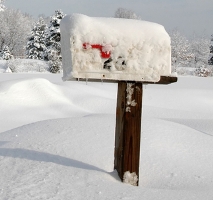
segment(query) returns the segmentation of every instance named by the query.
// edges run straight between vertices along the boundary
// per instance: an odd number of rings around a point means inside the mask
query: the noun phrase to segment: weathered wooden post
[[[121,180],[122,180],[133,185],[138,185],[139,177],[140,153],[140,141],[141,133],[142,111],[143,85],[142,82],[129,82],[119,81],[118,84],[117,102],[116,117],[115,141],[114,162],[114,169],[116,169]],[[168,84],[172,83],[177,82],[177,77],[161,77],[160,81],[155,83],[156,84]],[[143,83],[149,84],[153,84],[152,82],[145,82]]]
[[[114,168],[118,171],[119,176],[123,181],[128,182],[134,185],[138,185],[139,174],[140,146],[141,124],[142,99],[143,90],[143,86],[141,82],[129,82],[119,81],[118,84],[117,102],[116,119],[115,144]]]
[[[114,167],[117,171],[122,181],[138,186],[139,178],[140,150],[141,120],[142,106],[143,84],[169,84],[177,81],[177,77],[171,77],[171,53],[170,38],[163,26],[153,23],[136,20],[105,18],[93,18],[79,14],[68,15],[62,20],[60,25],[61,31],[62,60],[63,68],[63,81],[81,79],[82,80],[92,79],[118,82],[117,106],[116,115],[115,142]]]

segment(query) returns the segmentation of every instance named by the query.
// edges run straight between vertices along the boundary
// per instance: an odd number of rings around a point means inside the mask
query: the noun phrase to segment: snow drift
[[[0,73],[0,200],[18,200],[29,199],[74,200],[91,199],[95,200],[120,199],[126,200],[137,199],[190,200],[213,199],[213,110],[213,78],[179,77],[179,82],[167,86],[163,85],[150,85],[144,86],[143,105],[143,115],[141,139],[140,179],[139,187],[132,187],[131,185],[122,183],[113,169],[114,155],[115,110],[116,102],[117,84],[110,83],[78,82],[71,81],[61,82],[61,74],[16,74]],[[129,175],[127,181],[133,181]]]
[[[47,61],[32,59],[13,59],[9,60],[0,60],[0,73],[12,73],[10,72],[17,73],[38,73],[36,72],[43,73],[50,73],[49,70],[49,66]]]

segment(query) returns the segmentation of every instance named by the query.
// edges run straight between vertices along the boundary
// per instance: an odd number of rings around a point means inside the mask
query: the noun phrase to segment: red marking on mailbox
[[[101,57],[106,59],[110,58],[111,54],[111,51],[107,51],[105,50],[109,48],[105,48],[106,46],[105,44],[104,46],[99,44],[95,44],[83,43],[83,47],[84,49],[88,49],[93,48],[91,49],[96,49],[100,50],[101,56]]]

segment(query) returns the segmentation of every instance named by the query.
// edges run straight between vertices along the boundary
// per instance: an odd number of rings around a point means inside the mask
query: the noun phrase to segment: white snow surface
[[[49,73],[49,66],[47,62],[47,61],[38,60],[34,59],[12,59],[10,60],[0,60],[0,73],[12,73],[10,72],[19,73],[37,73],[35,72],[44,73]]]
[[[114,139],[117,84],[113,83],[76,82],[72,81],[62,83],[60,74],[16,74],[0,73],[0,200],[33,200],[40,199],[45,200],[49,199],[56,200],[77,200],[90,199],[94,200],[107,199],[138,200],[142,199],[151,200],[155,199],[170,200],[213,200],[213,194],[213,89],[213,78],[180,77],[177,83],[169,85],[150,85],[144,86],[140,165],[139,186],[132,186],[121,182],[113,169],[114,155]]]
[[[63,71],[64,72],[63,77],[64,80],[69,80],[73,78],[88,78],[101,79],[124,80],[150,81],[155,82],[159,81],[160,76],[170,76],[171,72],[171,53],[170,38],[163,26],[155,23],[140,20],[128,19],[110,18],[90,17],[80,14],[72,14],[63,18],[60,25],[61,33],[61,39]],[[104,68],[104,62],[108,59],[100,57],[100,50],[92,48],[91,45],[102,45],[102,52],[111,53],[110,57],[112,60],[109,65],[109,68]],[[85,43],[86,49],[82,48]]]

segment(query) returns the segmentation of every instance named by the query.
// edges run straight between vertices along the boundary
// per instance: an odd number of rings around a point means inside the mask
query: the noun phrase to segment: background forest
[[[22,59],[35,59],[47,62],[49,68],[48,70],[53,73],[57,73],[61,71],[61,59],[62,61],[60,42],[60,21],[66,15],[60,10],[56,10],[52,16],[47,17],[44,15],[40,15],[37,20],[28,14],[20,12],[19,10],[5,8],[2,0],[0,0],[0,60],[8,60],[21,58]],[[204,77],[213,75],[213,36],[199,36],[194,35],[192,38],[188,39],[177,30],[167,30],[171,38],[172,56],[172,70],[180,75],[195,75]],[[118,8],[115,12],[114,18],[127,18],[141,20],[141,18],[131,10],[123,8]],[[15,72],[14,67],[10,69]]]

